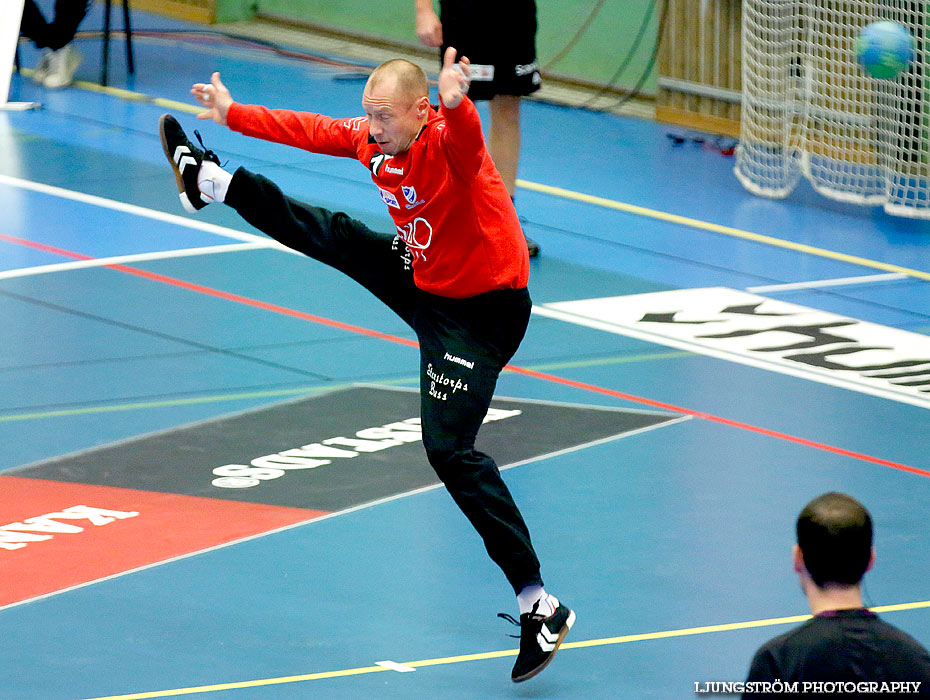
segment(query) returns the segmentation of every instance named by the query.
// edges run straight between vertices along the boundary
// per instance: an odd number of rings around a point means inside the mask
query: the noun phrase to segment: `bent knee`
[[[484,474],[498,473],[497,466],[490,457],[472,448],[467,450],[435,449],[427,449],[427,457],[430,464],[443,483],[447,484],[461,480],[473,480],[480,477]]]
[[[430,464],[437,473],[442,477],[442,473],[448,470],[450,466],[455,463],[455,459],[456,451],[451,449],[431,448],[427,447],[426,452],[427,458]]]

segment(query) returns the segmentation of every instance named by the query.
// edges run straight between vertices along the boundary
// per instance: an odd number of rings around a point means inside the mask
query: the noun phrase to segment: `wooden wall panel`
[[[658,59],[657,119],[735,136],[739,133],[739,94],[741,87],[741,21],[740,0],[668,0],[667,17]]]

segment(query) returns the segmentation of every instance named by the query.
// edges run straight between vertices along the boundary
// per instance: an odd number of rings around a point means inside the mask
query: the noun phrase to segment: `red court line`
[[[416,341],[345,323],[239,295],[226,292],[201,285],[120,264],[111,264],[100,266],[222,299],[276,313],[289,316],[362,335],[381,339],[414,347],[419,347]],[[7,235],[0,233],[0,240],[15,244],[80,260],[94,260],[94,258],[78,253]]]
[[[505,369],[515,373],[562,385],[610,396],[653,407],[683,414],[812,448],[930,478],[930,471],[803,438],[703,412],[541,372],[508,364]],[[418,343],[409,339],[322,317],[178,279],[119,264],[101,266],[162,283],[257,308],[388,341],[418,348]],[[82,254],[11,236],[0,234],[0,240],[73,258],[84,260],[95,259]]]
[[[725,418],[711,414],[666,403],[598,386],[524,368],[508,365],[507,369],[516,373],[564,385],[631,401],[674,412],[686,414],[698,418],[710,421],[817,449],[927,477],[930,477],[930,471],[852,451],[746,423]]]
[[[119,264],[113,264],[105,267],[215,297],[272,312],[297,318],[304,320],[370,337],[377,338],[413,347],[419,347],[416,341],[315,315],[289,308],[261,301],[151,272]]]
[[[60,255],[66,257],[81,260],[94,260],[92,257],[29,240],[11,236],[0,233],[0,241],[4,241],[25,247],[31,248]]]

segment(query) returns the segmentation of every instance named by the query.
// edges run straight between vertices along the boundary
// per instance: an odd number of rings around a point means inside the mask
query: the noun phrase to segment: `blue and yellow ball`
[[[900,24],[889,21],[872,22],[865,27],[855,41],[855,49],[857,60],[866,72],[873,77],[881,79],[892,79],[898,76],[914,58],[914,40],[907,28]]]

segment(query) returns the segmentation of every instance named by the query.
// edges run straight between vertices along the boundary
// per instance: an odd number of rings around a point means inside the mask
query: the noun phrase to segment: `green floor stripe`
[[[324,391],[330,391],[350,386],[350,382],[331,385],[217,395],[158,401],[138,402],[105,406],[98,406],[14,414],[0,416],[0,423],[8,422],[54,418],[173,407],[254,399],[306,395]],[[528,367],[537,371],[548,371],[681,358],[693,355],[689,352],[669,352],[627,356],[620,356],[534,365]],[[419,380],[418,376],[394,379],[380,380],[371,382],[380,385],[393,385],[416,384]]]

